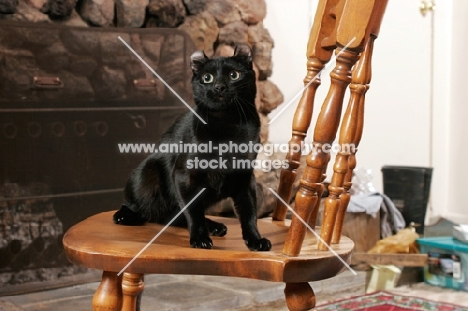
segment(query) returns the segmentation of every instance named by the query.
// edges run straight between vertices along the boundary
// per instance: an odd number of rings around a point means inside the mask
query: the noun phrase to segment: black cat
[[[126,225],[140,225],[146,222],[167,223],[189,203],[202,189],[206,188],[172,225],[189,226],[191,247],[211,249],[213,243],[208,234],[216,236],[224,236],[228,230],[225,225],[205,218],[205,210],[220,200],[231,197],[242,228],[243,239],[250,250],[267,251],[271,249],[270,241],[260,236],[256,223],[256,183],[252,168],[245,164],[242,169],[237,169],[233,163],[239,160],[250,162],[256,158],[256,152],[243,153],[238,150],[221,155],[213,147],[210,153],[199,149],[188,152],[156,153],[148,157],[132,173],[126,185],[125,192],[126,202],[113,217],[115,223]],[[191,67],[193,72],[192,85],[196,105],[194,110],[206,123],[205,125],[194,113],[188,112],[179,118],[162,136],[160,144],[172,144],[198,146],[210,144],[215,147],[225,143],[238,144],[259,143],[260,120],[254,103],[256,91],[255,74],[253,70],[251,50],[247,45],[240,45],[235,48],[234,56],[208,59],[202,51],[195,52],[191,57]],[[197,163],[204,163],[212,163],[211,168],[197,167]]]

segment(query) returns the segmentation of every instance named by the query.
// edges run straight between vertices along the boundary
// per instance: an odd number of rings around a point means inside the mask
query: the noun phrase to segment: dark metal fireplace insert
[[[70,226],[95,213],[119,208],[122,201],[122,189],[130,172],[148,154],[121,153],[118,143],[154,143],[175,118],[187,109],[120,40],[119,36],[133,48],[181,97],[191,104],[189,55],[194,51],[193,44],[184,32],[173,29],[153,29],[79,28],[8,22],[0,23],[0,267],[0,295],[34,289],[24,285],[41,283],[40,288],[44,289],[44,280],[51,284],[84,271],[70,266],[61,248],[61,237]]]

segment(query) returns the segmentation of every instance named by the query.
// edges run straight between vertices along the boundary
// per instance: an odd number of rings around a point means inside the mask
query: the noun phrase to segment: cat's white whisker
[[[241,123],[242,121],[242,116],[243,116],[246,122],[248,120],[244,110],[242,107],[242,104],[240,102],[241,98],[237,97],[234,98],[234,99],[236,106],[238,113],[239,111],[240,119]],[[242,115],[241,114],[242,112]]]
[[[251,103],[245,99],[241,97],[236,97],[236,100],[238,104],[242,106],[242,103],[244,103],[248,105],[249,105],[253,104]],[[255,115],[256,113],[249,109],[248,111],[251,115]],[[246,116],[246,120],[247,120],[247,116],[245,115],[245,111],[244,113],[245,118]],[[243,110],[244,112],[244,109]]]

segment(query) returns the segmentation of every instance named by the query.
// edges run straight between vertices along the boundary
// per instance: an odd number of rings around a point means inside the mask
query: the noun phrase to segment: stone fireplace
[[[86,270],[70,266],[61,248],[61,238],[69,227],[90,215],[106,210],[117,209],[122,199],[122,188],[129,173],[146,155],[123,155],[117,151],[118,142],[156,142],[159,136],[186,107],[116,39],[119,35],[134,48],[187,102],[191,103],[189,56],[194,50],[203,49],[208,56],[230,56],[236,43],[247,43],[252,47],[258,90],[256,105],[262,120],[262,143],[268,140],[268,114],[282,102],[283,98],[276,85],[269,80],[272,70],[271,53],[274,41],[261,23],[267,11],[263,0],[0,0],[0,145],[4,151],[0,156],[0,286],[0,295],[74,282],[77,274],[86,274]],[[260,171],[256,173],[259,184],[261,216],[272,209],[273,201],[262,187],[263,183],[275,187],[279,173],[275,171],[265,173]],[[214,213],[229,211],[229,201],[218,206]]]

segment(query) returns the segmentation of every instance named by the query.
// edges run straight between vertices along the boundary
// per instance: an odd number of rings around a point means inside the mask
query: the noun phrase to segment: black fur
[[[240,221],[244,240],[250,250],[266,251],[271,249],[270,241],[260,236],[256,224],[256,185],[252,167],[239,170],[232,167],[233,158],[255,160],[256,152],[224,154],[221,159],[216,149],[211,153],[200,152],[178,153],[154,153],[142,162],[140,166],[133,171],[127,183],[125,191],[126,202],[114,216],[114,223],[128,225],[140,225],[146,222],[167,223],[203,189],[207,188],[185,211],[173,225],[188,226],[190,233],[190,245],[196,248],[211,248],[213,244],[209,235],[224,236],[227,230],[226,226],[205,218],[205,210],[215,203],[228,197],[233,199],[236,212]],[[208,124],[203,124],[201,120],[191,112],[184,114],[163,134],[160,144],[207,144],[211,142],[213,146],[231,141],[237,144],[259,143],[260,120],[255,106],[256,87],[250,48],[246,45],[236,46],[234,56],[209,59],[200,51],[193,54],[191,58],[191,67],[193,72],[192,85],[196,105],[195,111]],[[196,158],[223,162],[226,167],[213,169],[189,168],[188,163]]]

